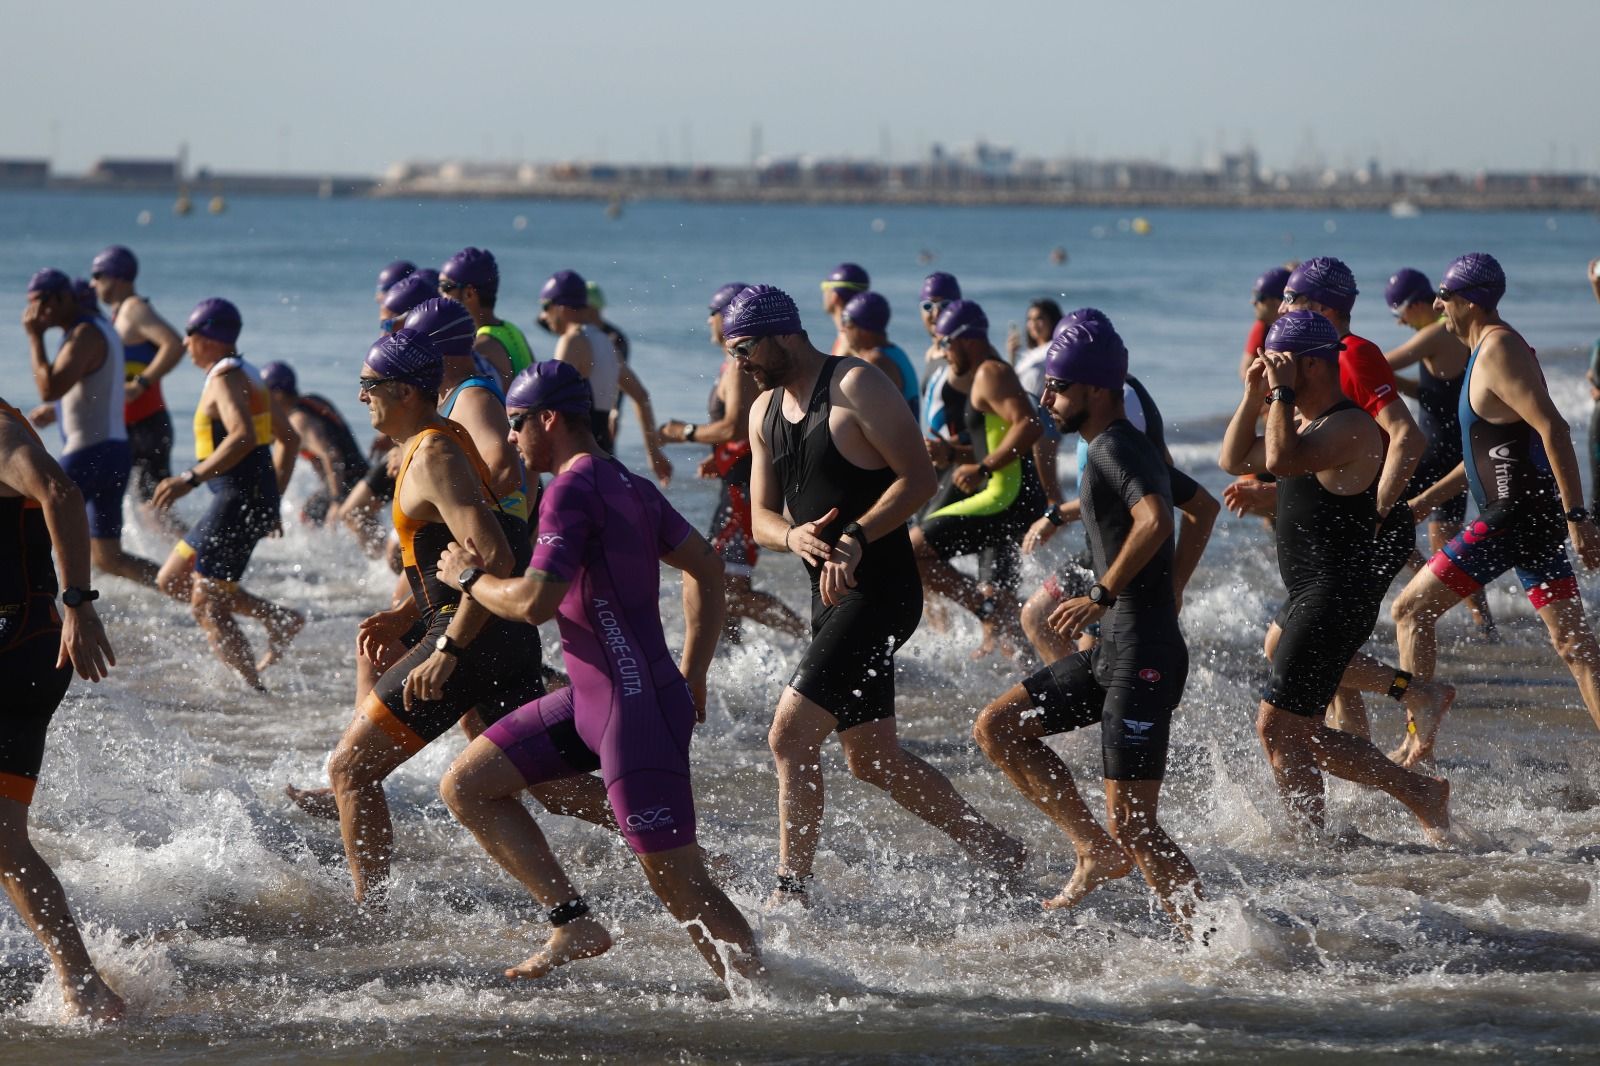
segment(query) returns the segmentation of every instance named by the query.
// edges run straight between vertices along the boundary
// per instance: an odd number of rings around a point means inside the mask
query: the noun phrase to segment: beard
[[[1064,417],[1051,414],[1062,433],[1070,435],[1078,433],[1088,417],[1088,411],[1083,411]]]

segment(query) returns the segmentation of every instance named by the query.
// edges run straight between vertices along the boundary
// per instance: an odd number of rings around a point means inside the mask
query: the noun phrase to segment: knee
[[[439,791],[440,798],[459,821],[465,821],[464,813],[472,808],[477,796],[468,786],[459,763],[453,763],[440,780]]]
[[[973,726],[973,738],[986,755],[993,761],[1015,735],[1017,715],[1010,708],[999,703],[989,705],[980,713]]]
[[[1256,731],[1263,748],[1275,762],[1285,746],[1288,732],[1286,725],[1287,714],[1263,702],[1259,707],[1256,723]]]
[[[875,750],[862,750],[858,748],[846,750],[846,761],[852,775],[863,782],[887,790],[894,777],[892,766],[893,755]]]
[[[819,750],[786,727],[780,719],[773,724],[769,731],[768,738],[769,747],[776,761],[781,764],[805,763],[809,761],[816,761],[819,756]]]
[[[1041,632],[1051,610],[1045,594],[1036,594],[1025,602],[1020,613],[1020,622],[1026,634],[1033,640]]]
[[[1600,647],[1591,631],[1584,628],[1552,634],[1552,645],[1563,660],[1570,666],[1591,666],[1600,665]]]
[[[328,765],[328,771],[330,783],[335,792],[342,793],[352,792],[368,783],[360,771],[361,763],[355,748],[342,743],[331,755]]]

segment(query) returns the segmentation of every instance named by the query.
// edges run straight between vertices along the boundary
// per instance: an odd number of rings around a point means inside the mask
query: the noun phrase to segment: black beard
[[[1056,418],[1057,425],[1064,434],[1076,434],[1087,420],[1088,412],[1084,411],[1064,418]]]

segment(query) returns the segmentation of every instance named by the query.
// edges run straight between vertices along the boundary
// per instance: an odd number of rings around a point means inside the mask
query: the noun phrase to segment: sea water
[[[1260,523],[1224,517],[1187,597],[1183,619],[1193,662],[1162,798],[1162,820],[1203,876],[1208,944],[1182,944],[1137,875],[1101,888],[1073,913],[1040,911],[1072,870],[1068,842],[985,761],[969,738],[975,712],[1023,675],[1018,663],[969,659],[978,629],[960,618],[943,634],[924,626],[898,657],[899,725],[906,744],[1032,849],[1021,892],[1001,891],[944,839],[848,775],[834,745],[824,753],[828,794],[814,910],[765,912],[776,854],[776,793],[765,732],[800,645],[756,628],[719,658],[693,753],[702,842],[730,860],[729,892],[756,925],[774,976],[768,989],[725,994],[648,890],[626,849],[594,828],[539,814],[560,858],[619,941],[609,954],[524,986],[497,976],[543,940],[540,911],[451,818],[435,791],[462,738],[445,736],[388,780],[398,840],[388,916],[357,917],[335,825],[311,820],[282,799],[282,785],[325,783],[324,759],[351,715],[355,626],[386,600],[393,577],[342,534],[311,530],[294,519],[314,480],[302,469],[289,489],[284,536],[262,542],[245,584],[309,615],[307,628],[257,696],[216,662],[184,609],[111,578],[98,583],[119,666],[100,686],[76,681],[55,720],[32,818],[35,841],[63,878],[97,961],[130,1003],[130,1022],[111,1032],[58,1023],[59,996],[37,944],[9,909],[0,912],[0,1061],[391,1061],[399,1057],[615,1061],[971,1061],[1582,1061],[1600,1056],[1600,781],[1593,768],[1600,737],[1513,580],[1490,589],[1506,641],[1489,647],[1453,614],[1443,622],[1439,676],[1461,690],[1438,747],[1464,843],[1436,851],[1397,803],[1339,782],[1330,785],[1330,844],[1290,836],[1252,728],[1264,631],[1282,592]],[[1388,348],[1405,338],[1380,303],[1386,276],[1406,264],[1437,275],[1462,250],[1494,251],[1512,278],[1504,312],[1541,350],[1554,394],[1581,438],[1589,407],[1579,356],[1600,320],[1583,274],[1600,232],[1589,216],[1149,211],[1146,237],[1119,211],[632,204],[614,221],[596,204],[232,200],[223,215],[174,218],[157,196],[0,195],[0,322],[18,322],[27,275],[46,264],[80,274],[104,244],[128,243],[143,261],[139,287],[175,325],[206,295],[234,299],[246,320],[239,347],[255,363],[284,359],[367,435],[353,380],[377,330],[373,278],[394,257],[436,265],[466,243],[491,248],[502,265],[501,315],[523,324],[541,358],[552,341],[532,326],[542,279],[565,266],[601,283],[660,416],[699,421],[720,360],[704,336],[704,301],[724,281],[774,282],[792,291],[818,344],[832,340],[816,283],[841,259],[864,264],[896,310],[890,334],[915,355],[924,344],[914,302],[922,274],[947,269],[988,309],[997,343],[1034,297],[1100,307],[1115,319],[1172,427],[1176,460],[1217,493],[1220,420],[1234,406],[1251,281],[1271,264],[1325,253],[1346,258],[1362,286],[1355,329]],[[703,449],[677,446],[670,498],[698,525],[709,519],[714,487],[692,477]],[[21,326],[0,347],[0,397],[26,409],[34,398]],[[187,361],[164,384],[185,465],[200,375]],[[1056,741],[1091,804],[1100,804],[1097,730]],[[755,580],[803,613],[809,598],[794,559],[764,556]],[[1368,700],[1380,745],[1397,741],[1402,717],[1387,700]],[[1027,566],[1033,582],[1082,540],[1070,530]],[[171,544],[129,519],[129,548],[160,560]],[[661,592],[669,640],[683,637],[676,581]],[[619,440],[625,462],[642,458],[631,407]],[[1393,626],[1383,620],[1373,650],[1393,659]],[[560,663],[555,629],[544,628],[546,656]]]

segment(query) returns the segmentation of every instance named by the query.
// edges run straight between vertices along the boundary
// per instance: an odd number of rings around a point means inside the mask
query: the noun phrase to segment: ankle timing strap
[[[1392,683],[1387,694],[1389,698],[1399,701],[1404,699],[1408,691],[1413,675],[1406,671],[1397,669]]]
[[[802,878],[780,873],[777,877],[777,890],[786,894],[803,895],[807,893],[810,877]]]
[[[586,901],[580,896],[550,909],[547,914],[548,920],[553,927],[560,927],[589,914],[589,907]]]

